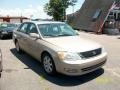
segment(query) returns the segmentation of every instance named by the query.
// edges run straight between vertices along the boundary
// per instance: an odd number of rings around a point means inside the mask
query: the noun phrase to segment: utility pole
[[[71,0],[72,4],[71,4],[73,8],[73,18],[74,16],[74,9],[76,4],[74,4],[78,1],[76,0]]]
[[[62,1],[63,9],[63,15],[62,18],[63,16],[62,21],[64,21],[66,20],[66,0],[60,0]]]

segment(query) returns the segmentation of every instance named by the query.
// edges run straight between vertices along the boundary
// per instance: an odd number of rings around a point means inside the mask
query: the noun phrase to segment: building
[[[103,33],[114,35],[119,35],[120,33],[120,1],[118,0],[116,0],[116,1],[111,9],[106,21],[105,22],[103,29]]]
[[[113,9],[111,10],[108,18],[112,18],[113,17],[116,21],[120,21],[120,2],[116,2],[114,5]]]
[[[114,0],[85,0],[85,1],[82,6],[80,10],[79,10],[75,13],[68,16],[68,21],[73,27],[73,28],[81,30],[90,31],[98,33],[101,33],[102,31],[102,29],[107,18],[109,14],[111,9],[115,2]],[[69,17],[72,17],[70,21],[69,22]]]
[[[0,16],[0,22],[4,22],[17,23],[22,23],[22,22],[30,20],[29,18],[21,16],[22,17],[17,17],[5,16],[7,17],[3,16]]]

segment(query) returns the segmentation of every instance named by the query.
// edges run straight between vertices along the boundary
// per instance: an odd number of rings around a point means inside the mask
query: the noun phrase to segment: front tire
[[[45,72],[50,75],[54,75],[56,72],[56,70],[54,62],[52,58],[49,54],[44,54],[42,57],[42,64]]]

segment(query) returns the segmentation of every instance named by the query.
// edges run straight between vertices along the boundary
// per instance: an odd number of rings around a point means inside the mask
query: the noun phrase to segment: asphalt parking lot
[[[98,35],[82,32],[80,32],[80,36],[86,38],[87,38],[100,43],[103,45],[108,53],[108,60],[106,65],[102,68],[94,72],[90,73],[86,75],[74,77],[70,77],[59,74],[53,77],[45,74],[42,68],[41,69],[41,64],[33,58],[25,53],[19,54],[16,52],[15,47],[12,40],[10,39],[4,40],[0,40],[0,48],[2,49],[3,57],[3,68],[2,77],[0,80],[0,90],[120,90],[120,84],[119,86],[120,80],[120,36],[114,36],[102,35]]]

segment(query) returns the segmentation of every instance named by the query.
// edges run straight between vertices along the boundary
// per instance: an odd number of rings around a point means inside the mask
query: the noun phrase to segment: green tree
[[[59,21],[64,21],[66,16],[66,10],[68,7],[69,6],[74,4],[78,1],[76,0],[50,0],[48,4],[47,2],[44,7],[44,10],[48,15],[53,16],[54,20]]]

